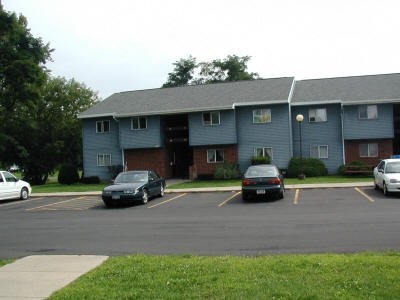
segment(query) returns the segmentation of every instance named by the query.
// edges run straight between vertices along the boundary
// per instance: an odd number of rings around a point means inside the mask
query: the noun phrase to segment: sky
[[[157,88],[167,81],[168,73],[173,71],[173,63],[191,55],[199,62],[223,59],[229,55],[250,56],[248,71],[257,73],[263,78],[288,77],[294,76],[296,80],[361,75],[400,73],[400,37],[400,0],[248,0],[244,1],[226,0],[111,0],[1,0],[4,10],[25,15],[34,38],[40,37],[53,48],[52,61],[47,64],[53,75],[77,80],[98,93],[102,99],[118,92]]]

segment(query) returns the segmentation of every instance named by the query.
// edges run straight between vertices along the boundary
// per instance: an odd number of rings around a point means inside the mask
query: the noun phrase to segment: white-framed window
[[[319,159],[324,158],[328,158],[328,145],[311,145],[310,152],[310,157],[313,158],[317,158]]]
[[[147,118],[145,117],[132,117],[131,120],[131,129],[134,130],[140,130],[147,129]]]
[[[220,149],[208,149],[207,152],[207,162],[210,163],[220,163],[224,162],[224,150]]]
[[[326,122],[327,120],[327,112],[326,108],[318,108],[316,109],[309,109],[309,121],[310,123],[315,122]]]
[[[214,112],[204,112],[202,115],[203,121],[203,125],[219,125],[220,123],[220,112],[218,111]]]
[[[96,121],[96,133],[105,133],[110,132],[110,121],[108,120],[102,120],[100,121]]]
[[[362,105],[358,107],[359,115],[359,119],[377,119],[378,117],[378,110],[377,105]]]
[[[111,154],[97,154],[97,166],[111,166]]]
[[[376,143],[370,143],[366,144],[360,144],[359,147],[359,151],[360,157],[378,157],[378,144]]]
[[[254,155],[257,156],[269,157],[272,161],[273,157],[273,154],[272,147],[265,147],[261,148],[255,148],[254,151]]]
[[[267,123],[271,122],[271,109],[254,109],[253,112],[253,122],[254,124]]]

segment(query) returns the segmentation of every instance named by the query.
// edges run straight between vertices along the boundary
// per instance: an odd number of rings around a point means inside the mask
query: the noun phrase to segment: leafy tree
[[[189,83],[193,78],[194,71],[197,66],[195,57],[190,56],[186,59],[181,59],[172,64],[175,66],[174,71],[168,74],[168,78],[167,82],[163,84],[162,88],[168,87],[172,87],[179,86],[188,85]]]

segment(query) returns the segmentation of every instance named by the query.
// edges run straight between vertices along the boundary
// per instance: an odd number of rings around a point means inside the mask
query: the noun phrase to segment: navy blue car
[[[156,196],[164,196],[165,184],[165,179],[160,176],[153,170],[140,170],[136,171],[131,171],[119,173],[112,184],[104,188],[102,194],[102,199],[107,208],[120,203],[133,202],[139,202],[145,204],[148,202],[149,198]]]

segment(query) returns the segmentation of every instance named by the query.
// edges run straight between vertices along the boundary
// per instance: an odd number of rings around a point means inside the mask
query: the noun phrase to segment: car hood
[[[400,180],[400,173],[387,173],[386,172],[385,177],[390,180],[391,179],[395,179]]]
[[[132,183],[127,183],[113,184],[106,187],[105,187],[103,191],[118,191],[130,189],[133,190],[138,188],[144,185],[143,182],[137,182]]]

